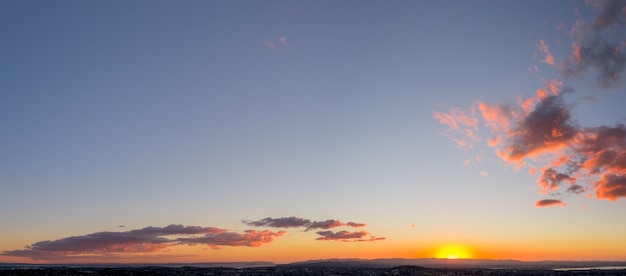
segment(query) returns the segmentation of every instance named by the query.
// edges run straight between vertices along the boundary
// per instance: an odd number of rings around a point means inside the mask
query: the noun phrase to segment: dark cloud
[[[560,200],[554,199],[546,199],[542,200],[536,201],[535,206],[539,207],[558,206],[565,206],[566,204]]]
[[[626,1],[622,0],[597,1],[595,2],[599,12],[598,16],[593,21],[591,26],[580,26],[573,31],[578,33],[579,40],[574,44],[571,57],[563,65],[563,72],[566,77],[579,77],[591,71],[597,74],[597,80],[600,85],[606,88],[613,88],[620,83],[625,72],[626,60],[624,40],[626,36]]]
[[[598,174],[603,172],[620,173],[626,173],[626,126],[619,124],[613,127],[604,126],[584,129],[579,135],[575,145],[573,147],[575,152],[579,155],[579,159],[581,159],[582,167],[592,174]]]
[[[596,196],[599,198],[606,199],[614,201],[621,197],[626,197],[626,175],[624,174],[619,175],[611,174],[604,174],[601,179],[595,182],[596,188]]]
[[[609,27],[617,25],[622,25],[626,24],[626,1],[622,0],[608,0],[600,3],[599,8],[599,14],[594,20],[592,25],[595,30],[600,30]]]
[[[558,190],[562,182],[566,181],[570,183],[574,183],[576,179],[567,174],[557,172],[554,168],[548,168],[544,169],[540,178],[539,181],[540,186],[542,186],[542,192],[546,192],[551,191]]]
[[[577,132],[576,126],[572,123],[569,110],[562,98],[563,93],[558,95],[551,95],[541,99],[532,111],[518,121],[515,127],[508,132],[509,142],[506,148],[506,153],[511,160],[520,160],[526,157],[543,153],[564,147],[574,137]]]
[[[305,227],[311,224],[310,220],[297,217],[290,217],[274,218],[268,217],[263,219],[255,221],[251,221],[245,220],[241,221],[245,224],[252,226],[261,227],[263,226],[280,228],[303,227]]]
[[[315,221],[308,225],[306,231],[316,229],[327,229],[339,227],[344,226],[346,226],[346,224],[341,222],[342,221],[331,219],[323,221]]]
[[[370,235],[370,233],[365,231],[354,231],[356,232],[342,231],[335,232],[329,231],[318,231],[317,234],[321,236],[316,239],[319,240],[328,240],[348,242],[356,242],[369,241],[384,240],[384,237],[380,238],[376,238],[375,236]]]
[[[340,220],[330,219],[323,221],[314,221],[297,217],[291,217],[273,218],[270,217],[255,221],[242,220],[242,222],[247,225],[259,227],[263,226],[281,228],[304,227],[306,231],[317,229],[329,229],[339,227],[364,227],[367,225],[364,223],[351,222],[345,223],[341,222]]]
[[[205,235],[200,237],[184,238],[180,238],[175,241],[191,245],[200,244],[208,245],[217,250],[221,246],[237,246],[258,247],[264,244],[273,242],[274,238],[282,236],[285,232],[285,231],[274,232],[266,230],[262,231],[252,230],[247,230],[242,233],[228,232],[223,232],[210,235]]]
[[[350,222],[346,223],[346,226],[357,228],[361,227],[365,227],[367,225],[364,223],[357,223],[353,222]]]
[[[248,230],[243,233],[231,232],[221,228],[209,227],[174,225],[163,227],[155,227],[151,226],[140,229],[122,232],[100,232],[79,236],[74,236],[52,241],[41,241],[28,246],[23,250],[4,251],[0,255],[28,257],[34,259],[49,259],[57,257],[64,257],[84,254],[101,255],[125,253],[153,252],[162,250],[168,247],[183,244],[203,244],[215,248],[222,246],[244,246],[255,247],[272,242],[274,238],[282,236],[284,231],[277,232]]]
[[[568,193],[581,194],[587,191],[588,190],[584,187],[580,185],[576,184],[575,184],[568,187],[567,190]]]

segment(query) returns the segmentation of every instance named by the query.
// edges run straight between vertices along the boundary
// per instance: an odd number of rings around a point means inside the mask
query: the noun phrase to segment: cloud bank
[[[20,250],[2,251],[0,255],[18,257],[26,257],[35,260],[60,260],[94,258],[106,258],[113,259],[131,254],[161,252],[175,246],[189,246],[202,245],[214,249],[220,249],[224,247],[257,247],[274,242],[278,238],[284,235],[287,231],[249,230],[237,232],[215,227],[189,226],[171,224],[164,227],[150,226],[134,230],[115,232],[98,232],[85,235],[37,242]],[[344,223],[339,220],[331,219],[323,221],[317,221],[296,217],[290,217],[274,218],[269,217],[256,221],[243,221],[245,225],[257,227],[292,228],[303,227],[304,231],[317,230],[323,230],[340,227],[361,228],[367,225],[363,223],[351,222]],[[369,241],[382,240],[386,238],[376,238],[367,231],[358,231],[354,232],[344,231],[335,232],[329,231],[317,231],[318,240],[330,240],[346,242]]]
[[[56,259],[60,258],[129,253],[143,253],[161,251],[169,247],[180,245],[206,245],[214,249],[218,249],[222,246],[235,246],[258,247],[264,244],[273,242],[275,238],[282,236],[285,232],[247,230],[242,233],[232,232],[221,228],[211,227],[170,225],[165,227],[155,227],[151,226],[135,230],[120,232],[98,232],[81,236],[74,236],[52,241],[41,241],[28,246],[22,250],[4,251],[0,255],[26,257],[34,259]]]
[[[613,201],[626,197],[626,127],[622,124],[595,126],[580,126],[572,115],[572,110],[577,104],[567,103],[565,97],[575,93],[574,88],[564,85],[570,81],[585,81],[587,75],[591,75],[597,90],[617,91],[617,87],[623,87],[623,80],[626,73],[626,1],[589,1],[598,12],[598,16],[589,23],[582,19],[577,20],[569,33],[576,40],[572,45],[570,57],[557,66],[565,80],[553,79],[546,81],[545,87],[538,89],[533,96],[525,98],[521,97],[515,103],[493,104],[479,101],[466,112],[457,107],[452,107],[449,113],[435,112],[433,117],[449,129],[444,135],[451,136],[454,142],[466,149],[471,148],[480,141],[479,128],[481,122],[488,132],[487,146],[492,148],[499,157],[518,168],[528,167],[531,174],[541,173],[537,181],[541,193],[553,196],[580,194],[590,191],[595,193],[596,198]],[[538,48],[546,57],[540,61],[551,65],[557,64],[545,40],[540,40]],[[560,199],[546,199],[535,202],[538,207],[566,205]]]

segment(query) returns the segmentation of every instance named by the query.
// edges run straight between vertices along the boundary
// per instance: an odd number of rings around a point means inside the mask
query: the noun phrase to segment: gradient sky
[[[626,1],[28,1],[0,0],[0,262],[133,262],[294,261],[325,258],[375,258],[458,257],[533,260],[626,260],[626,115]]]

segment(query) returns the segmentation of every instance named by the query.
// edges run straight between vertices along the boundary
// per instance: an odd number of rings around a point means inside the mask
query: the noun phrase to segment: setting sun
[[[447,245],[438,249],[436,254],[435,256],[436,258],[449,259],[461,259],[468,258],[472,257],[467,248],[462,246],[456,245]]]

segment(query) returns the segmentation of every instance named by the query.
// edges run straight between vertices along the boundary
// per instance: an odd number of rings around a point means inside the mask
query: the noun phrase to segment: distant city
[[[338,259],[316,260],[285,264],[276,264],[269,262],[251,262],[164,264],[41,264],[7,263],[0,264],[0,275],[626,275],[626,262],[590,261],[546,261],[528,262],[513,260],[457,259],[427,259],[375,259],[371,260],[357,259]]]

